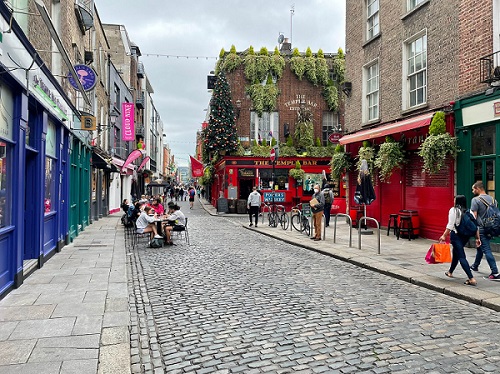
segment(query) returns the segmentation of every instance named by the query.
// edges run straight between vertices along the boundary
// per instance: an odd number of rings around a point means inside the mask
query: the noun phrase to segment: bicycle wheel
[[[310,223],[309,225],[309,220],[305,217],[303,217],[302,225],[302,229],[305,235],[310,236],[311,230]]]
[[[288,230],[289,224],[289,218],[287,213],[285,212],[284,212],[281,217],[281,226],[283,230]]]
[[[268,218],[269,226],[273,227],[277,227],[278,222],[277,215],[277,214],[273,212],[269,212],[271,213],[268,213]]]
[[[293,213],[291,217],[291,222],[292,226],[295,230],[300,232],[301,231],[300,220],[300,214],[298,213]]]

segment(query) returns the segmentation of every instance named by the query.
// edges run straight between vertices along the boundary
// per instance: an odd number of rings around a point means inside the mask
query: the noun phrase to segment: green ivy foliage
[[[332,81],[330,84],[324,87],[323,86],[323,91],[322,93],[325,100],[329,109],[330,110],[335,112],[338,110],[339,104],[339,99],[338,90],[336,86],[335,86]]]
[[[429,134],[432,135],[440,135],[446,133],[446,129],[445,114],[443,111],[438,111],[433,115],[431,123],[429,127]]]
[[[405,157],[403,148],[399,142],[395,142],[392,138],[388,136],[385,142],[381,144],[374,161],[374,165],[379,171],[379,176],[380,180],[385,182],[389,180],[395,168],[402,168],[403,164],[405,161]]]
[[[356,166],[359,171],[361,167],[361,163],[363,159],[367,161],[370,173],[373,169],[375,156],[375,151],[374,149],[369,142],[363,142],[363,146],[359,148],[358,155],[358,160]]]
[[[329,81],[329,70],[326,59],[325,58],[322,50],[320,49],[319,49],[317,54],[316,63],[316,73],[317,83],[325,86],[328,85]]]
[[[291,59],[290,60],[290,68],[293,73],[301,80],[305,73],[305,62],[304,58],[300,55],[300,53],[297,48],[294,48]]]
[[[345,173],[350,169],[351,165],[351,161],[349,155],[346,154],[343,146],[339,144],[335,148],[330,163],[331,171],[331,175],[332,179],[338,179],[341,175]]]
[[[281,55],[277,47],[275,47],[275,49],[270,61],[270,69],[272,74],[279,80],[282,76],[284,71],[285,65],[285,61],[283,57]]]
[[[240,56],[237,54],[236,49],[234,45],[231,46],[230,52],[224,59],[223,66],[222,64],[222,69],[226,72],[231,72],[235,70],[242,64],[242,60]]]
[[[447,133],[436,135],[429,135],[424,141],[419,148],[419,154],[423,159],[424,163],[423,167],[423,171],[432,174],[438,173],[445,164],[448,157],[456,157],[461,150],[458,146],[456,137],[452,137],[449,133]]]

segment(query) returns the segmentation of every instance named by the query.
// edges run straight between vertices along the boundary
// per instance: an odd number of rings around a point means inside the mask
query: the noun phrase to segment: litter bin
[[[237,200],[237,213],[240,214],[246,214],[247,212],[247,200],[242,199],[238,199],[240,200]]]
[[[229,213],[236,213],[236,208],[237,200],[235,199],[228,199],[228,209]]]

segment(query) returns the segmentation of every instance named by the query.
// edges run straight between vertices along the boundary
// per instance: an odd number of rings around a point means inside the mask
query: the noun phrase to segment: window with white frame
[[[423,3],[429,0],[408,0],[407,5],[407,10],[410,11],[412,10],[422,3]]]
[[[367,3],[367,32],[366,39],[369,40],[378,34],[379,34],[379,0],[367,0],[366,5]]]
[[[427,36],[424,31],[415,37],[405,42],[405,54],[406,78],[404,84],[406,86],[404,91],[406,96],[404,108],[411,108],[426,103],[427,97]]]
[[[379,119],[379,64],[377,60],[364,68],[365,84],[365,117],[366,121],[373,121]]]
[[[334,112],[328,111],[324,111],[322,119],[322,146],[326,146],[330,144],[328,139],[329,135],[335,132],[338,132],[339,128],[338,123],[338,114]]]
[[[260,118],[256,112],[251,111],[250,138],[251,141],[256,140],[257,142],[261,142],[265,140],[269,143],[273,138],[279,141],[279,117],[278,112],[264,112]]]

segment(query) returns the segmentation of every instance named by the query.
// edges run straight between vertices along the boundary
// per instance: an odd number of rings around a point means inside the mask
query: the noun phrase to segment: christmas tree
[[[204,141],[206,149],[209,153],[222,151],[231,152],[236,151],[238,146],[237,132],[236,130],[234,109],[231,100],[230,88],[225,76],[224,72],[220,72],[217,78],[212,95],[210,106],[210,111],[209,122],[205,132],[205,139]]]

